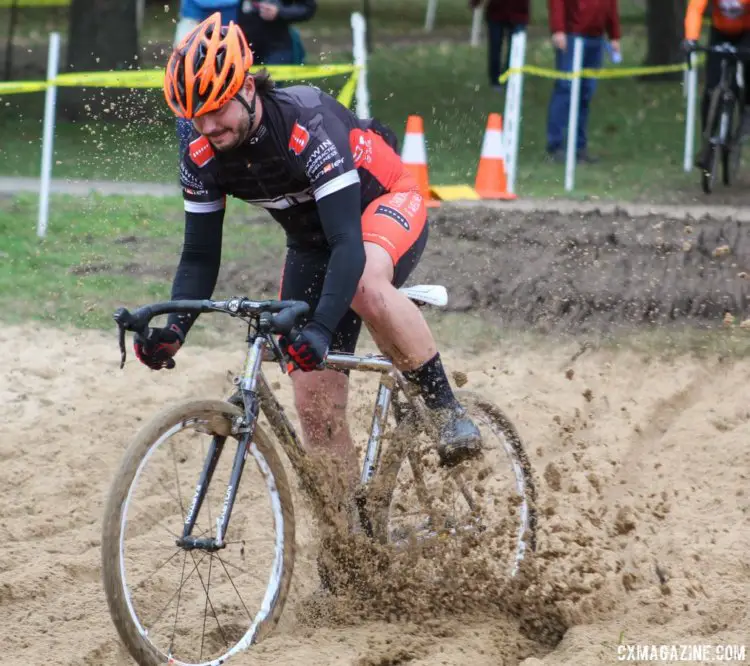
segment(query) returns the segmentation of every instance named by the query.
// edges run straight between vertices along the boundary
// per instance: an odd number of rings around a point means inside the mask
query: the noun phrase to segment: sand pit
[[[750,361],[683,358],[663,360],[630,351],[588,351],[571,362],[578,346],[551,340],[547,346],[524,350],[508,342],[492,353],[472,358],[460,349],[443,351],[450,368],[466,372],[472,390],[484,392],[507,411],[525,439],[539,486],[541,512],[539,554],[543,572],[525,618],[490,609],[484,614],[387,623],[380,619],[316,626],[305,620],[303,599],[317,585],[313,564],[314,537],[309,523],[302,515],[297,528],[301,551],[289,606],[276,634],[235,662],[241,664],[385,666],[391,664],[495,665],[501,663],[598,665],[617,661],[617,643],[697,643],[750,645],[750,564],[750,489],[750,408],[746,399]],[[6,540],[0,553],[0,633],[4,664],[129,664],[109,618],[100,579],[100,528],[105,494],[126,443],[141,420],[177,397],[223,397],[228,389],[227,372],[237,370],[243,354],[235,347],[203,348],[193,344],[181,352],[177,372],[148,373],[132,356],[121,372],[114,334],[45,330],[43,344],[28,345],[40,336],[39,328],[9,327],[0,330],[4,369],[0,379],[0,528]],[[562,641],[549,640],[550,623],[561,624]],[[353,414],[372,397],[360,392],[354,396]],[[282,380],[281,395],[289,405],[290,387]]]

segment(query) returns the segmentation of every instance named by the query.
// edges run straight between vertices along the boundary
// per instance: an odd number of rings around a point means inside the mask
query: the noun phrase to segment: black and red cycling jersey
[[[285,298],[306,298],[314,308],[311,319],[341,339],[340,322],[349,327],[354,316],[349,311],[365,262],[364,240],[380,245],[391,255],[396,271],[395,282],[404,280],[419,257],[427,237],[426,209],[416,181],[399,158],[395,134],[374,119],[360,120],[352,112],[315,86],[295,86],[261,93],[261,120],[256,130],[235,149],[215,152],[208,139],[194,130],[179,167],[186,215],[185,242],[172,289],[172,298],[210,298],[219,272],[224,208],[227,194],[265,209],[286,230],[288,250],[284,281]],[[175,314],[169,319],[187,333],[195,317]],[[303,284],[311,270],[322,275],[313,294]],[[316,266],[306,266],[314,257]]]
[[[266,209],[283,227],[291,238],[322,233],[315,201],[358,182],[360,186],[361,211],[376,198],[391,190],[402,176],[403,166],[396,151],[397,143],[395,135],[375,120],[361,120],[333,98],[313,86],[294,86],[273,91],[262,98],[263,110],[262,121],[254,135],[237,148],[226,152],[214,151],[209,141],[194,130],[181,164],[181,181],[186,212],[202,213],[224,209],[225,195],[230,195]]]

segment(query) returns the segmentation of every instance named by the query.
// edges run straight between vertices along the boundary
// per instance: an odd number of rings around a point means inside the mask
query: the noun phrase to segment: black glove
[[[689,54],[696,50],[697,44],[697,40],[688,40],[686,39],[682,41],[682,48],[685,54]]]
[[[317,369],[324,361],[327,355],[332,335],[326,327],[314,322],[307,323],[298,335],[290,341],[283,339],[281,344],[286,346],[286,350],[292,360],[302,371],[307,372]]]
[[[151,328],[146,339],[136,333],[134,336],[134,348],[137,358],[145,365],[152,369],[157,370],[164,368],[170,369],[176,366],[173,357],[184,342],[184,335],[177,325],[172,324],[171,326],[162,328]]]

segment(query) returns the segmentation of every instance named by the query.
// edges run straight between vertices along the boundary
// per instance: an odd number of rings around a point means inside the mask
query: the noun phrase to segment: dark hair
[[[267,69],[263,68],[253,75],[256,91],[260,96],[264,96],[274,89],[276,85]]]

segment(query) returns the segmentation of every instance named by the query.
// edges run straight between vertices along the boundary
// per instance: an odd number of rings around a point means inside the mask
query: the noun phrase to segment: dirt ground
[[[684,358],[660,362],[632,352],[589,352],[572,362],[574,345],[554,345],[533,351],[507,345],[474,359],[457,350],[445,350],[448,367],[468,373],[469,385],[503,406],[517,425],[529,449],[540,492],[540,557],[546,564],[546,578],[540,589],[539,628],[552,614],[563,618],[564,638],[552,646],[532,624],[523,630],[517,617],[488,610],[410,621],[359,620],[344,626],[308,623],[301,605],[316,581],[312,561],[313,532],[302,525],[294,598],[277,633],[236,662],[240,664],[493,664],[503,663],[596,665],[616,661],[617,642],[748,644],[750,586],[748,504],[750,414],[745,397],[750,361],[722,362]],[[0,635],[6,664],[128,664],[107,613],[100,577],[100,530],[104,497],[124,447],[140,420],[177,397],[222,397],[227,389],[226,372],[237,369],[242,357],[234,348],[185,348],[176,373],[147,373],[132,359],[121,372],[113,335],[51,330],[44,346],[27,345],[38,329],[11,326],[0,333],[5,366],[0,383],[0,504],[0,527],[6,539],[0,558]],[[353,412],[370,402],[371,394],[356,392]],[[283,381],[281,395],[289,404],[289,386]]]
[[[743,319],[747,282],[738,273],[750,269],[746,227],[735,221],[705,219],[688,223],[659,217],[589,214],[573,220],[557,213],[477,213],[471,217],[438,213],[428,251],[412,282],[440,280],[451,288],[450,309],[484,320],[547,333],[531,347],[510,334],[489,352],[470,354],[471,339],[442,349],[447,368],[467,374],[468,387],[500,405],[515,423],[527,447],[539,492],[539,578],[518,613],[486,602],[500,581],[487,580],[455,611],[420,601],[420,589],[408,589],[415,612],[388,618],[387,608],[373,606],[371,615],[312,617],[310,599],[318,583],[314,563],[317,532],[300,506],[297,539],[300,551],[289,603],[276,633],[235,661],[240,664],[388,666],[398,664],[459,666],[504,664],[594,666],[618,661],[618,644],[745,644],[745,663],[750,663],[750,533],[748,488],[750,413],[746,398],[750,359],[704,354],[700,357],[600,348],[583,351],[576,339],[558,334],[610,329],[623,317],[640,328],[668,325],[672,319],[691,326],[720,328],[725,309]],[[229,392],[228,372],[238,372],[243,358],[238,328],[235,346],[185,346],[174,372],[149,373],[132,356],[121,371],[115,334],[48,329],[39,345],[39,328],[30,325],[0,328],[0,349],[5,363],[0,381],[0,528],[6,539],[0,554],[0,636],[4,664],[116,665],[132,663],[119,641],[107,611],[101,579],[100,538],[104,499],[127,442],[148,416],[179,398],[222,398]],[[350,408],[354,427],[367,428],[372,385],[356,382]],[[221,291],[248,279],[234,266],[223,272]],[[272,374],[295,422],[288,378]],[[259,275],[278,275],[267,266],[256,266]]]

